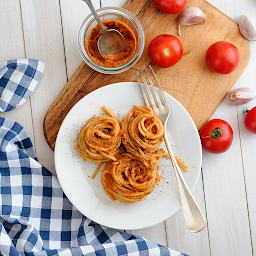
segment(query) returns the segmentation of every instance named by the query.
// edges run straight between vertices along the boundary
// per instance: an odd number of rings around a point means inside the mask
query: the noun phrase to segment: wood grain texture
[[[243,165],[241,154],[239,132],[237,124],[237,114],[234,106],[230,106],[226,98],[221,104],[212,117],[226,120],[232,128],[234,134],[231,149],[222,154],[212,155],[203,150],[203,159],[202,163],[204,190],[205,194],[206,207],[208,223],[209,236],[211,248],[211,255],[217,256],[220,255],[241,255],[252,256],[252,248],[250,238],[250,225],[248,217],[248,213],[246,195],[246,188],[244,180]]]
[[[180,29],[182,34],[179,38],[183,44],[184,52],[182,59],[173,67],[166,69],[162,69],[152,65],[164,90],[169,93],[179,101],[188,111],[192,117],[198,129],[207,121],[219,105],[225,96],[240,76],[246,67],[250,57],[250,43],[242,37],[239,31],[237,23],[225,15],[207,2],[202,0],[192,0],[186,5],[200,7],[206,14],[207,20],[205,25],[199,25],[183,27]],[[178,14],[174,15],[169,15],[159,11],[156,7],[153,0],[134,1],[129,0],[125,3],[124,7],[136,16],[142,24],[146,37],[146,41],[144,53],[138,63],[131,69],[123,73],[116,75],[105,75],[94,71],[84,63],[82,63],[50,108],[46,114],[44,121],[44,131],[46,139],[51,148],[53,149],[58,131],[63,120],[73,105],[84,96],[95,89],[108,84],[123,81],[135,81],[133,70],[138,67],[147,66],[151,63],[147,53],[148,44],[155,36],[165,33],[172,34],[177,36],[177,22]],[[230,74],[224,75],[218,74],[210,70],[207,66],[204,59],[206,50],[213,42],[224,40],[233,43],[239,50],[241,57],[239,66],[235,71]]]
[[[210,248],[208,232],[208,217],[206,213],[205,207],[204,192],[202,180],[202,176],[200,175],[199,179],[194,191],[193,190],[193,195],[201,210],[206,219],[207,225],[203,230],[197,233],[192,233],[187,230],[185,224],[182,209],[181,209],[172,216],[166,220],[166,227],[167,241],[168,247],[186,254],[193,256],[211,256]]]
[[[249,110],[256,105],[255,100],[247,104],[238,106],[230,106],[226,97],[211,118],[220,118],[225,120],[230,123],[234,131],[234,140],[230,149],[222,155],[213,155],[203,151],[203,163],[202,167],[209,234],[209,241],[211,249],[211,256],[228,255],[255,255],[256,247],[256,206],[255,202],[256,190],[255,184],[256,178],[256,160],[255,155],[256,137],[245,129],[243,119],[244,119],[242,111],[246,106]],[[211,3],[230,17],[238,22],[240,15],[244,14],[248,16],[255,25],[256,23],[256,1],[250,0],[241,2],[238,0],[227,2],[220,0],[212,0]],[[251,46],[251,53],[250,60],[246,69],[236,83],[234,88],[248,87],[256,89],[256,75],[255,71],[256,63],[256,42],[250,42]],[[248,211],[248,217],[246,211]]]
[[[162,222],[160,223],[150,227],[137,230],[126,230],[127,233],[129,233],[140,236],[144,237],[149,240],[152,241],[154,241],[159,244],[163,246],[168,246],[166,236],[166,231],[165,222]]]
[[[60,11],[59,2],[48,0],[44,1],[36,0],[20,0],[23,24],[24,47],[26,54],[26,58],[34,58],[42,61],[46,64],[45,71],[40,82],[30,98],[32,108],[33,128],[37,134],[34,145],[38,156],[39,162],[53,173],[55,173],[55,167],[53,159],[52,151],[48,146],[45,140],[43,128],[43,120],[46,112],[67,82],[64,49],[62,34]]]
[[[26,58],[24,47],[23,32],[23,28],[21,15],[20,4],[19,0],[8,1],[4,0],[0,0],[0,33],[1,37],[0,50],[0,62],[8,60],[20,58],[22,59]],[[24,105],[19,108],[9,112],[1,113],[1,116],[7,118],[14,120],[19,123],[23,126],[25,126],[28,133],[33,143],[34,143],[34,134],[33,130],[30,100],[28,100]]]
[[[230,106],[226,97],[210,118],[220,118],[228,121],[234,130],[234,142],[228,151],[220,155],[213,155],[203,151],[202,184],[200,179],[193,193],[201,208],[204,209],[202,202],[205,198],[208,228],[197,234],[188,233],[185,227],[181,210],[164,222],[166,226],[162,223],[147,229],[130,231],[154,241],[167,246],[192,256],[249,255],[256,255],[256,206],[255,202],[256,194],[256,160],[255,156],[256,148],[256,136],[248,132],[244,127],[242,110],[246,107],[250,109],[256,105],[256,100],[241,106]],[[13,111],[0,114],[2,116],[10,118],[20,123],[29,133],[41,162],[47,163],[45,167],[54,166],[54,153],[48,146],[46,142],[40,143],[43,139],[42,126],[44,115],[67,81],[64,72],[56,70],[59,64],[66,66],[69,79],[82,61],[77,51],[75,35],[82,17],[87,15],[86,10],[81,8],[81,0],[60,0],[61,11],[48,12],[47,17],[37,12],[42,9],[43,1],[33,0],[33,9],[29,0],[22,1],[23,11],[21,16],[19,0],[0,0],[0,27],[1,40],[0,49],[0,61],[15,58],[25,58],[27,53],[29,57],[39,58],[46,62],[46,70],[43,79],[33,94],[37,94],[30,106],[30,100],[23,106]],[[256,25],[256,0],[207,0],[213,5],[237,22],[241,14],[246,14]],[[235,84],[235,88],[250,87],[256,90],[256,42],[251,42],[251,57],[246,69]],[[43,30],[43,40],[35,40],[34,34],[30,32],[33,25],[46,23],[48,27]],[[48,43],[54,36],[54,31],[57,31],[58,40],[53,39],[59,47],[59,51],[43,51],[40,41],[43,45],[48,38],[47,47],[53,45]],[[101,0],[102,6],[122,6],[126,0]],[[63,51],[62,39],[58,17],[62,19],[61,23],[63,28],[66,64],[59,52]],[[182,28],[182,38],[186,30],[200,28],[200,33],[204,33],[204,29],[205,25]],[[51,9],[53,4],[56,11],[56,1],[47,1],[47,7]],[[23,41],[23,28],[25,32],[25,45]],[[28,9],[29,13],[25,13],[28,5]],[[206,245],[209,244],[210,252]],[[37,142],[35,145],[33,136]],[[51,16],[56,18],[55,22]]]
[[[67,74],[68,80],[70,79],[81,63],[81,57],[77,48],[77,33],[82,23],[86,16],[88,16],[91,12],[89,8],[85,2],[80,0],[71,1],[69,0],[61,0],[60,2],[61,12],[62,24],[64,43]],[[93,0],[93,4],[96,9],[100,9],[100,4],[99,0]]]

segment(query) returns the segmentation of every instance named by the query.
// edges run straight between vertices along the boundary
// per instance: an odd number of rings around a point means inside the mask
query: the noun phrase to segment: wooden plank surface
[[[182,252],[192,256],[192,255],[203,256],[210,256],[211,254],[209,239],[208,232],[209,234],[208,225],[209,220],[206,213],[205,204],[206,204],[204,196],[203,181],[201,174],[195,190],[193,191],[193,195],[203,213],[206,218],[207,225],[205,229],[198,233],[192,233],[187,230],[184,224],[184,220],[181,208],[175,215],[171,217],[166,220],[166,230],[168,246],[176,250],[182,250]]]
[[[81,63],[81,57],[77,49],[77,34],[82,22],[85,18],[85,17],[91,13],[88,6],[83,1],[77,0],[74,5],[74,1],[66,0],[61,0],[60,2],[62,19],[63,35],[65,47],[65,53],[67,73],[68,80],[70,79]],[[93,3],[96,9],[100,8],[100,3],[98,0],[94,0]]]
[[[0,33],[1,37],[0,50],[0,62],[13,59],[20,58],[26,58],[25,54],[23,36],[23,29],[21,13],[19,0],[8,1],[4,0],[0,0]],[[32,124],[32,119],[30,101],[28,100],[23,106],[18,109],[11,111],[12,112],[1,113],[1,116],[12,119],[18,122],[22,125],[25,125],[33,143],[34,143],[34,136]]]
[[[239,106],[231,106],[226,97],[211,118],[220,118],[229,122],[234,131],[234,141],[230,149],[222,155],[213,155],[203,151],[203,164],[202,168],[203,172],[205,196],[209,233],[209,238],[211,250],[211,255],[255,255],[256,247],[256,206],[255,202],[256,194],[255,181],[256,161],[254,152],[256,152],[256,137],[249,133],[244,127],[242,110],[246,107],[251,108],[256,105],[255,101]],[[256,25],[256,6],[255,1],[250,0],[241,2],[239,1],[228,2],[215,0],[210,2],[224,12],[238,23],[241,14],[247,15]],[[252,71],[256,66],[256,46],[255,42],[250,42],[251,46],[251,56],[247,67],[242,75],[235,84],[234,88],[249,87],[256,90],[256,74]],[[246,210],[249,216],[246,216]]]
[[[256,160],[255,156],[256,148],[256,136],[248,132],[244,127],[242,111],[244,107],[253,108],[256,104],[256,100],[238,107],[230,106],[226,97],[211,118],[222,118],[230,123],[234,131],[235,138],[230,150],[220,155],[213,155],[203,151],[202,177],[193,193],[201,207],[205,203],[208,230],[195,234],[189,233],[184,226],[182,211],[178,212],[163,223],[146,229],[132,231],[136,234],[142,235],[151,240],[188,254],[192,256],[249,255],[255,255],[256,247],[256,206],[255,202],[256,194]],[[30,100],[20,108],[13,111],[1,114],[1,116],[8,117],[22,124],[28,132],[35,146],[40,161],[53,172],[54,165],[53,152],[43,140],[44,136],[42,127],[44,116],[42,112],[46,113],[51,103],[65,85],[82,61],[78,53],[74,36],[80,24],[82,17],[88,14],[87,7],[83,7],[80,0],[60,0],[60,8],[56,8],[56,1],[47,1],[47,7],[58,11],[49,11],[49,16],[39,15],[38,11],[44,4],[39,0],[33,0],[32,7],[29,1],[24,1],[20,7],[20,0],[0,0],[0,32],[1,36],[0,53],[0,61],[16,58],[34,57],[46,62],[46,68],[44,76],[48,79],[41,81],[33,94],[37,94],[32,105]],[[241,14],[247,14],[256,25],[256,7],[255,0],[210,0],[208,1],[238,23]],[[234,87],[250,87],[256,89],[256,42],[251,42],[251,56],[247,67],[236,83]],[[51,30],[57,32],[57,43],[58,51],[42,51],[46,40],[53,37]],[[43,39],[39,39],[33,32],[30,40],[29,33],[25,32],[25,44],[23,40],[23,31],[32,31],[32,26],[37,27],[38,24],[45,24],[49,31],[43,27]],[[122,6],[125,0],[101,0],[102,6]],[[62,72],[55,74],[59,64],[67,70],[67,75]],[[63,51],[64,57],[58,61],[60,51]],[[24,17],[27,11],[27,6],[30,10],[29,17]],[[63,29],[63,33],[58,33],[59,29]],[[57,20],[61,18],[61,26]],[[36,99],[40,99],[38,105]],[[42,91],[38,90],[42,86]]]
[[[207,21],[205,25],[190,26],[182,27],[182,35],[179,37],[184,47],[184,53],[182,58],[177,64],[170,68],[166,69],[162,69],[153,65],[155,71],[164,90],[169,93],[179,101],[188,111],[192,117],[198,129],[207,121],[219,105],[223,99],[242,73],[247,65],[250,55],[250,43],[242,37],[235,22],[204,0],[190,0],[186,6],[198,6],[206,13]],[[123,81],[135,81],[133,69],[117,75],[105,75],[94,71],[85,64],[82,63],[52,105],[46,114],[44,122],[44,131],[46,139],[51,148],[54,148],[56,138],[58,130],[63,120],[68,112],[75,103],[84,96],[95,89],[108,84]],[[177,35],[177,22],[178,14],[173,15],[169,15],[159,11],[156,7],[153,0],[145,0],[138,2],[129,0],[125,3],[124,8],[130,11],[138,18],[144,30],[146,37],[145,51],[139,61],[133,68],[147,66],[151,63],[147,53],[147,48],[150,41],[157,35],[166,33],[170,34]],[[240,63],[237,69],[232,73],[225,75],[218,74],[210,70],[205,63],[205,52],[212,43],[223,40],[233,43],[238,49],[241,55]],[[147,21],[155,17],[151,23]]]
[[[25,48],[27,58],[32,58],[39,59],[47,64],[46,66],[44,74],[39,84],[31,97],[31,101],[33,120],[33,127],[38,135],[35,141],[36,151],[39,161],[55,174],[55,167],[52,155],[45,141],[42,123],[43,117],[53,101],[67,82],[65,61],[60,12],[60,7],[58,1],[47,0],[43,1],[25,0],[21,0],[22,15],[23,21]]]
[[[211,251],[212,255],[252,255],[252,251],[250,237],[250,230],[247,205],[243,171],[243,165],[241,157],[239,132],[237,124],[237,114],[234,107],[229,105],[227,99],[221,104],[225,112],[218,108],[214,114],[213,118],[225,119],[232,127],[234,134],[233,142],[231,146],[233,150],[229,150],[223,154],[215,155],[210,154],[204,151],[203,156],[202,170],[203,170],[205,197],[207,213],[209,235],[211,246]]]

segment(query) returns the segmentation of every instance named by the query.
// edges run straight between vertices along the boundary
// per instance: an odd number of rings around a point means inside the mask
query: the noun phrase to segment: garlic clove
[[[181,12],[178,21],[178,34],[181,35],[180,32],[180,26],[185,26],[190,25],[201,24],[205,23],[206,19],[205,13],[199,8],[197,7],[188,7]]]
[[[252,24],[248,17],[244,15],[241,15],[239,21],[239,25],[240,33],[248,40],[256,41],[256,28],[254,24]]]
[[[229,92],[229,100],[230,104],[235,105],[239,105],[244,104],[249,102],[255,98],[256,98],[256,91],[253,89],[245,87],[246,88],[238,88],[233,90]]]

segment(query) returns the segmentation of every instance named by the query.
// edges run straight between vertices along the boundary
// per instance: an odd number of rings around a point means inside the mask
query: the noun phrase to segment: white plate
[[[102,187],[101,180],[101,173],[99,172],[93,181],[91,177],[98,164],[85,161],[74,148],[79,131],[91,116],[103,114],[102,107],[104,104],[113,111],[121,119],[132,109],[134,104],[144,107],[144,102],[138,84],[133,82],[127,82],[108,85],[94,91],[82,98],[70,111],[64,120],[58,134],[55,147],[55,163],[57,175],[64,192],[69,199],[80,212],[92,220],[107,227],[128,230],[144,228],[154,225],[168,218],[181,208],[177,184],[170,159],[162,159],[159,169],[159,174],[163,176],[159,184],[151,194],[147,196],[147,200],[130,204],[125,204],[109,199]],[[181,159],[189,166],[187,173],[183,172],[184,178],[192,192],[198,180],[201,168],[202,156],[202,152],[200,140],[197,129],[191,117],[182,105],[170,95],[166,93],[166,97],[171,109],[171,114],[167,126],[167,133],[174,152]]]

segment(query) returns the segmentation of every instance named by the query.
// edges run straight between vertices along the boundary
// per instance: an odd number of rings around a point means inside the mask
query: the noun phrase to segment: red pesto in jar
[[[127,63],[131,59],[135,52],[137,45],[136,37],[130,28],[124,23],[120,21],[110,20],[106,20],[101,22],[109,29],[113,29],[117,30],[122,34],[126,41],[126,51],[119,52],[115,54],[111,55],[104,55],[104,58],[99,52],[97,43],[99,38],[102,33],[101,33],[99,25],[97,24],[93,27],[87,41],[87,50],[88,54],[93,61],[99,65],[106,67],[118,67],[123,65]]]

